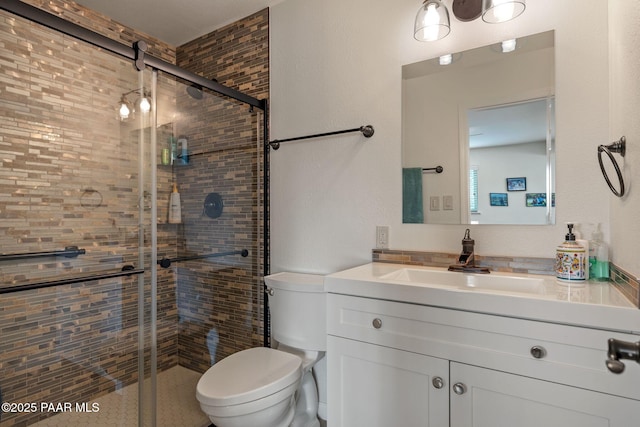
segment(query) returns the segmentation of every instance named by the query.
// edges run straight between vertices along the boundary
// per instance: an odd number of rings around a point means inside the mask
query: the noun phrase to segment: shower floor
[[[196,385],[201,374],[180,366],[176,366],[157,374],[157,427],[205,427],[211,424],[208,418],[201,410],[195,396]],[[71,412],[59,414],[31,425],[31,427],[73,427],[77,426],[108,427],[138,427],[138,384],[133,384],[91,401],[99,404],[99,411],[91,413],[81,413]],[[145,380],[145,389],[150,386],[150,380]],[[145,421],[151,418],[146,410]]]

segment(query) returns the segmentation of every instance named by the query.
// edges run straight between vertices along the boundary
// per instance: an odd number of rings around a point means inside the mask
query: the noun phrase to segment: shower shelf
[[[19,260],[42,257],[55,256],[63,256],[67,258],[74,258],[82,254],[86,253],[85,249],[78,248],[77,246],[68,246],[63,250],[54,251],[34,252],[29,253],[7,254],[0,254],[0,261]]]
[[[6,287],[0,287],[0,294],[12,293],[17,292],[59,286],[84,282],[94,281],[111,278],[143,274],[146,270],[142,269],[136,269],[132,266],[123,266],[122,269],[114,272],[97,274],[63,279],[26,284]]]
[[[249,253],[248,249],[243,249],[243,250],[215,253],[182,257],[173,258],[169,259],[167,258],[163,258],[157,262],[162,268],[166,268],[170,267],[172,262],[176,262],[203,259],[220,257],[234,255],[240,255],[243,257],[247,257]]]

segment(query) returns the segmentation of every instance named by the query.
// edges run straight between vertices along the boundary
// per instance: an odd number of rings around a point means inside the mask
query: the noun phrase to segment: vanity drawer
[[[605,365],[607,357],[607,339],[612,338],[634,342],[640,339],[635,335],[537,321],[413,304],[335,294],[328,294],[328,334],[445,359],[598,391],[640,400],[640,364],[624,360],[626,368],[624,374],[614,374],[608,371]]]

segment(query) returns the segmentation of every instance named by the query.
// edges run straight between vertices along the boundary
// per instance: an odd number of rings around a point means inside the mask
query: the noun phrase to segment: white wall
[[[272,271],[290,270],[327,273],[371,261],[376,225],[390,225],[390,246],[395,249],[458,252],[465,226],[401,224],[401,66],[453,51],[460,51],[519,36],[556,29],[557,198],[564,201],[557,206],[556,226],[471,226],[479,255],[500,255],[552,257],[557,244],[563,240],[567,221],[604,224],[605,239],[609,239],[609,191],[600,175],[596,154],[596,146],[609,140],[607,3],[581,0],[538,0],[528,2],[525,14],[510,23],[491,25],[478,20],[463,24],[452,17],[452,32],[446,39],[431,43],[419,43],[412,38],[413,21],[421,2],[416,0],[377,1],[365,0],[287,0],[270,9],[271,46],[271,140],[372,124],[377,131],[371,139],[365,139],[359,133],[285,144],[271,155],[271,252]]]
[[[622,162],[620,155],[614,155],[623,168],[628,193],[622,200],[609,193],[608,198],[611,206],[612,260],[626,270],[637,277],[640,276],[640,259],[639,255],[640,223],[638,216],[640,209],[640,195],[639,191],[640,179],[640,121],[638,117],[640,110],[640,54],[637,49],[640,44],[640,2],[636,0],[610,0],[610,33],[612,49],[610,53],[611,75],[611,131],[608,138],[612,141],[617,140],[624,134],[627,139],[627,154]],[[611,178],[616,183],[618,181],[614,174]]]
[[[546,141],[539,141],[530,143],[496,147],[470,149],[469,163],[478,167],[478,208],[479,214],[472,214],[470,219],[481,224],[546,224],[546,207],[526,207],[526,193],[546,193]],[[506,177],[526,177],[526,191],[507,191]],[[507,193],[508,207],[490,206],[489,193]]]

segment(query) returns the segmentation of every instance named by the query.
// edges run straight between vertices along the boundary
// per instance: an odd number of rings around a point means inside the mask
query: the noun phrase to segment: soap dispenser
[[[557,247],[556,254],[556,260],[555,267],[557,280],[565,282],[580,282],[584,283],[586,278],[587,255],[584,247],[576,242],[576,237],[573,231],[574,223],[568,223],[568,232],[565,237],[565,241]]]
[[[600,224],[597,224],[596,230],[592,234],[592,238],[590,242],[589,253],[589,259],[590,277],[599,281],[609,281],[609,260],[608,247],[602,239],[602,233],[600,230]]]

